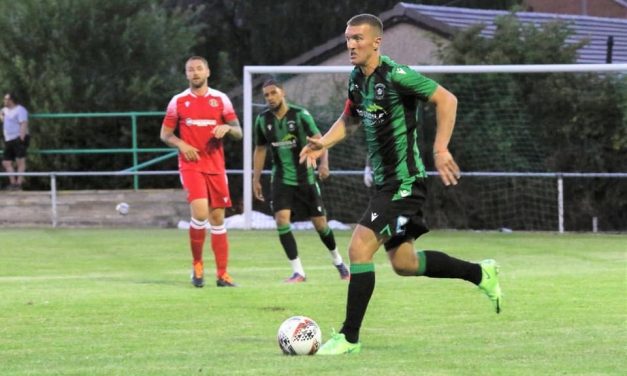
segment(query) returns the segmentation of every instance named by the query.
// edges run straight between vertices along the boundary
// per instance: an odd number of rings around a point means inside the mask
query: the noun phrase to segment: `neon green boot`
[[[347,341],[343,333],[336,333],[334,332],[329,340],[325,343],[322,346],[317,352],[316,355],[330,355],[353,354],[361,352],[361,343],[354,344]]]
[[[480,264],[482,271],[482,279],[479,287],[488,297],[492,302],[495,308],[497,314],[501,312],[502,304],[502,294],[499,282],[498,273],[499,275],[499,266],[494,259],[482,260]]]

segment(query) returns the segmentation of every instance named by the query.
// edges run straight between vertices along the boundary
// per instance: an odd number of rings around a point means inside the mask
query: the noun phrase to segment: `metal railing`
[[[166,147],[158,148],[140,148],[138,137],[138,118],[143,117],[161,117],[165,115],[165,112],[159,111],[133,111],[131,112],[109,112],[87,113],[52,113],[32,114],[29,118],[36,119],[63,119],[86,118],[130,118],[131,122],[131,146],[128,148],[79,148],[57,149],[42,149],[29,151],[29,153],[38,154],[108,154],[132,154],[132,166],[122,171],[130,172],[136,171],[155,164],[170,158],[176,157],[177,151],[171,148]],[[164,153],[163,155],[139,164],[139,153]],[[139,175],[133,175],[133,187],[135,190],[139,189]]]
[[[461,172],[462,177],[466,176],[471,177],[521,177],[544,178],[555,179],[557,191],[557,219],[558,217],[557,230],[560,233],[564,233],[564,179],[573,178],[614,178],[623,179],[627,178],[627,172],[623,173],[589,173],[567,172],[542,173],[536,172]],[[70,171],[52,172],[0,173],[0,178],[9,176],[42,177],[48,176],[50,180],[51,206],[51,215],[52,227],[57,227],[58,222],[57,203],[57,177],[84,176],[128,176],[132,175],[136,177],[142,175],[176,175],[180,173],[175,170],[169,170],[165,171],[116,171],[78,172]],[[335,175],[343,175],[362,176],[363,170],[337,170],[332,172]],[[246,171],[239,169],[227,170],[227,174],[233,174],[244,175]],[[430,176],[435,176],[439,173],[430,171],[426,173]],[[270,170],[264,170],[263,174],[269,174]],[[252,191],[246,194],[252,195]],[[247,227],[249,230],[252,226]]]

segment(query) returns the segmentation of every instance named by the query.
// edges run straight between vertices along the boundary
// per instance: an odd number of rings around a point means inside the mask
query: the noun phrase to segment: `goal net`
[[[457,187],[445,188],[435,175],[431,149],[435,133],[434,107],[430,104],[420,104],[419,148],[430,176],[428,180],[429,195],[425,213],[428,224],[433,228],[477,229],[556,230],[561,219],[561,205],[565,205],[568,224],[589,223],[589,219],[599,214],[616,223],[622,221],[620,211],[605,213],[602,208],[612,207],[607,201],[625,199],[627,179],[614,179],[609,198],[604,201],[597,197],[611,186],[606,179],[575,179],[575,187],[566,180],[564,191],[559,191],[556,172],[607,172],[605,164],[595,162],[601,150],[612,143],[599,133],[614,132],[625,137],[627,118],[627,64],[608,65],[486,66],[422,66],[413,68],[437,81],[458,97],[458,110],[456,127],[449,147],[464,173]],[[283,82],[288,101],[306,107],[313,115],[322,133],[326,132],[343,109],[350,66],[328,67],[272,66],[274,67],[245,67],[244,146],[244,215],[252,219],[252,210],[271,214],[267,205],[253,200],[251,195],[252,123],[264,106],[260,85],[265,79],[272,77]],[[372,192],[363,182],[366,153],[363,130],[359,129],[329,151],[331,178],[322,184],[323,195],[329,218],[348,223],[355,223],[359,220]],[[583,197],[569,197],[568,192],[579,192],[582,184],[588,187]],[[264,175],[264,190],[269,193],[269,175]],[[587,201],[588,208],[580,206],[581,200]]]

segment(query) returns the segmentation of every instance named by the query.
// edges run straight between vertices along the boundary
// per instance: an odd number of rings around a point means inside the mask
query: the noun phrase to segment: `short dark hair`
[[[19,102],[18,98],[14,92],[7,92],[6,91],[5,96],[8,96],[14,103],[18,104]]]
[[[268,86],[275,86],[281,89],[283,89],[283,87],[282,83],[273,78],[269,78],[263,83],[262,88],[264,88]]]
[[[380,18],[374,15],[365,13],[354,16],[347,22],[347,26],[358,26],[363,24],[367,24],[376,30],[380,36],[383,32],[383,24]]]

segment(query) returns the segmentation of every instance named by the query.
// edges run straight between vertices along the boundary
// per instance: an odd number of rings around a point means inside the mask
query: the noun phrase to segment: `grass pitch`
[[[466,281],[397,277],[390,268],[383,249],[375,257],[377,285],[362,329],[363,352],[357,355],[333,357],[282,356],[275,339],[280,322],[292,315],[310,315],[322,328],[324,341],[343,321],[347,283],[340,280],[315,232],[295,232],[308,281],[294,286],[281,283],[291,272],[275,231],[230,231],[231,254],[230,271],[240,288],[216,289],[212,253],[206,250],[207,286],[199,290],[189,284],[190,258],[186,231],[173,230],[110,230],[62,229],[58,230],[0,230],[0,375],[416,375],[540,375],[559,374],[600,375],[624,374],[627,367],[627,235],[458,232],[431,232],[416,244],[425,249],[440,249],[458,257],[473,260],[492,257],[501,263],[501,283],[506,295],[502,314],[496,316],[488,299]],[[350,232],[336,232],[337,242],[345,258]]]

